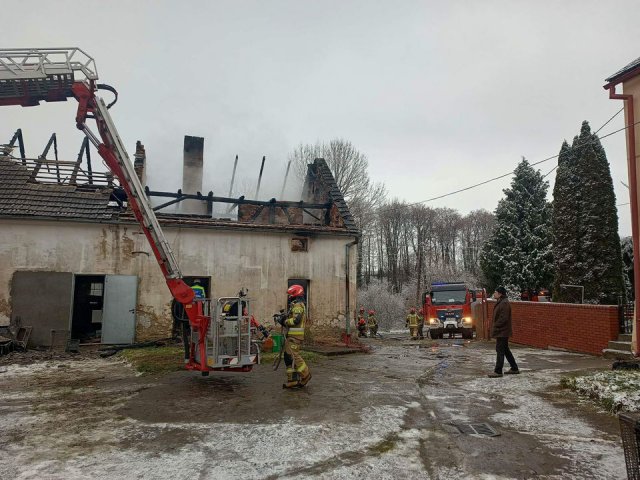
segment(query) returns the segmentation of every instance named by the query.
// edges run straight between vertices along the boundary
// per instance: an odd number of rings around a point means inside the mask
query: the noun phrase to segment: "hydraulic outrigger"
[[[7,105],[36,106],[42,101],[65,101],[73,96],[78,102],[76,125],[96,148],[110,170],[117,178],[127,194],[129,206],[145,235],[163,274],[172,296],[184,306],[192,331],[190,358],[186,368],[207,374],[212,370],[250,371],[257,360],[257,354],[251,353],[251,324],[248,299],[244,297],[229,297],[216,301],[213,329],[209,300],[195,298],[194,292],[185,282],[171,248],[145,195],[143,187],[136,174],[108,110],[118,99],[117,91],[108,85],[96,83],[98,77],[94,59],[78,48],[44,48],[40,49],[0,49],[0,106]],[[223,303],[235,302],[246,307],[232,318],[222,312]],[[95,93],[100,89],[107,90],[115,94],[115,99],[109,106]],[[86,124],[87,119],[95,119],[100,139],[95,135]],[[81,75],[83,79],[76,79],[76,75]]]

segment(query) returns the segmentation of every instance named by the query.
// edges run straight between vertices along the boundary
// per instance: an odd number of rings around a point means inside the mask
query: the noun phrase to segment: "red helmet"
[[[287,290],[287,294],[291,297],[299,297],[304,296],[304,288],[300,285],[293,285]]]
[[[373,310],[369,310],[369,315],[374,315],[375,313],[375,311]]]
[[[412,307],[410,310],[410,313],[413,314],[416,312],[416,309]]]

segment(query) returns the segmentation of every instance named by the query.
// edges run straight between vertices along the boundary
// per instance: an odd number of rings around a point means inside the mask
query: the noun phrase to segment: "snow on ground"
[[[619,411],[636,412],[640,411],[640,371],[613,370],[595,373],[582,376],[571,377],[564,379],[565,385],[583,395],[598,401],[610,412],[615,413]]]
[[[518,349],[514,353],[522,373],[518,375],[509,375],[499,379],[477,378],[464,383],[463,389],[474,395],[481,393],[488,395],[499,394],[502,402],[511,409],[492,415],[491,420],[504,428],[534,436],[549,447],[558,451],[560,456],[571,462],[571,469],[561,477],[565,479],[602,478],[624,478],[626,474],[624,462],[621,458],[620,437],[605,436],[582,418],[552,404],[540,394],[552,387],[557,386],[566,371],[561,369],[547,369],[539,371],[530,371],[523,367],[527,365],[527,356],[533,355],[561,363],[561,356],[572,355],[565,352],[525,349]],[[486,353],[483,363],[492,364],[495,360],[495,354]],[[601,465],[600,474],[595,474],[592,468],[594,461]],[[589,470],[584,467],[589,464]]]
[[[82,362],[46,362],[25,366],[11,366],[0,377],[7,388],[0,387],[0,448],[6,447],[0,458],[0,477],[18,480],[36,479],[133,478],[209,479],[258,478],[396,479],[400,478],[444,480],[517,478],[471,474],[467,464],[440,463],[420,449],[456,442],[448,430],[433,427],[439,423],[488,421],[506,436],[515,434],[532,439],[531,444],[567,461],[568,467],[556,475],[545,475],[545,479],[624,478],[625,473],[619,437],[604,433],[564,402],[550,399],[549,392],[567,372],[560,366],[568,353],[519,348],[513,349],[523,374],[491,380],[477,371],[491,371],[496,357],[491,350],[469,351],[451,346],[436,351],[415,349],[393,350],[379,366],[349,380],[363,384],[362,391],[371,397],[369,404],[351,403],[353,423],[343,423],[328,412],[321,423],[304,422],[296,417],[271,417],[271,421],[226,421],[218,423],[201,422],[196,412],[185,409],[184,418],[174,423],[143,421],[119,414],[119,409],[140,391],[158,382],[150,377],[134,378],[131,370],[121,362],[99,359]],[[412,355],[428,355],[435,383],[419,383],[420,396],[410,396],[415,384],[399,380],[377,381],[375,375],[399,374],[393,368],[404,368]],[[337,384],[345,381],[343,370],[337,369],[329,378]],[[347,358],[359,369],[363,360],[375,361],[375,357]],[[469,374],[460,366],[471,361],[476,368]],[[541,358],[545,368],[534,371]],[[481,449],[471,451],[476,455],[485,455]],[[399,397],[388,396],[391,388]]]
[[[390,478],[403,470],[410,477],[420,466],[418,457],[400,458],[393,462],[378,462],[376,458],[385,454],[388,445],[396,445],[395,437],[401,435],[404,415],[409,408],[416,408],[417,404],[408,402],[406,406],[390,405],[371,406],[359,412],[358,429],[351,425],[332,421],[330,417],[322,424],[301,424],[292,418],[276,423],[226,423],[204,424],[198,421],[197,414],[185,413],[185,417],[193,416],[193,420],[182,423],[154,423],[138,421],[118,415],[116,410],[145,385],[121,383],[116,391],[111,384],[73,385],[73,393],[62,382],[42,391],[36,388],[8,391],[0,389],[0,431],[7,435],[1,442],[7,448],[6,455],[0,456],[0,477],[18,480],[37,479],[131,478],[212,479],[277,477],[294,478],[306,470],[313,474],[322,474],[322,465],[339,456],[346,456],[339,464],[349,465],[349,452],[360,460],[365,454],[371,457],[371,462],[346,469],[345,478],[356,478],[367,473],[369,469],[388,473]],[[95,371],[97,376],[130,376],[131,372],[120,363],[97,360],[67,364],[50,362],[24,366],[11,366],[1,380],[11,379],[13,385],[41,385],[53,373],[63,371],[71,382],[77,369]],[[190,439],[179,447],[163,446],[157,442],[164,437],[183,436]],[[21,436],[21,429],[28,429],[30,435],[26,439]],[[76,397],[87,398],[86,405],[79,405]],[[57,424],[55,437],[50,434]]]

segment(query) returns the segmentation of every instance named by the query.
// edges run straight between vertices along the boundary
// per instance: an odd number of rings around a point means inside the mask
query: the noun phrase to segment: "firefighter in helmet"
[[[358,336],[361,337],[366,337],[366,328],[367,324],[365,316],[365,311],[364,307],[360,307],[360,309],[356,325],[358,330]]]
[[[287,329],[284,346],[284,359],[287,370],[287,382],[283,384],[283,388],[304,387],[311,378],[311,374],[307,365],[300,354],[300,350],[304,339],[304,335],[306,316],[306,309],[304,301],[304,288],[299,285],[292,285],[287,291],[291,302],[287,316],[282,318],[280,322]]]
[[[376,321],[375,315],[375,311],[371,309],[368,313],[368,322],[369,336],[373,338],[375,338],[377,334],[378,326],[377,319]]]
[[[413,340],[418,339],[419,316],[416,312],[416,309],[412,307],[409,313],[406,318],[405,328],[408,327],[410,331],[410,335]]]
[[[424,313],[423,309],[422,309],[417,312],[418,318],[418,328],[417,332],[419,340],[420,339],[424,339],[424,326],[425,322],[424,317]]]
[[[201,284],[199,279],[195,279],[191,288],[194,291],[196,300],[197,299],[204,299],[206,298],[206,294],[205,289]]]

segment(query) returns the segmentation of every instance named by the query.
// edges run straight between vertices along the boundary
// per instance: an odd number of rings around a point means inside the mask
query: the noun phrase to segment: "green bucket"
[[[283,348],[284,342],[284,336],[281,334],[271,334],[271,337],[273,341],[273,345],[272,352],[281,352],[279,351]]]

